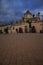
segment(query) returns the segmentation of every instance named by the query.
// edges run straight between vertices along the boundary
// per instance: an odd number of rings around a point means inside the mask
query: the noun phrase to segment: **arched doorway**
[[[19,33],[23,33],[23,30],[20,26],[19,31]]]
[[[16,31],[18,34],[18,29],[16,27]]]

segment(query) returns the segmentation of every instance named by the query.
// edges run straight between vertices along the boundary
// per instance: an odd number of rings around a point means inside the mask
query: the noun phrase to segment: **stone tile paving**
[[[43,65],[43,35],[37,35],[39,36],[35,35],[36,36],[32,35],[28,35],[30,34],[24,35],[26,34],[20,35],[21,34],[15,35],[14,34],[10,35],[0,36],[0,65]]]

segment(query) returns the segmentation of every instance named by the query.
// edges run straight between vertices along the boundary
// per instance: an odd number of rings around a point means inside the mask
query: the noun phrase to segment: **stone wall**
[[[22,28],[23,32],[25,32],[25,26],[27,26],[27,32],[29,32],[29,24],[27,23],[22,24],[20,25],[21,24],[17,25],[11,25],[13,26],[8,25],[10,26],[4,26],[0,27],[0,31],[1,29],[3,33],[5,33],[4,30],[6,27],[8,27],[8,33],[16,33],[16,29],[18,29],[19,32],[19,28]],[[42,22],[37,22],[39,23],[31,23],[33,27],[34,25],[36,29],[36,32],[40,32],[41,29],[42,31]]]
[[[42,22],[37,22],[39,23],[32,23],[32,26],[35,26],[37,32],[41,32],[39,31],[42,30]]]

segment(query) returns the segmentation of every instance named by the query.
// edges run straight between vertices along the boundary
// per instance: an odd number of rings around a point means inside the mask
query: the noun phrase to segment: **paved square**
[[[26,33],[28,34],[22,33],[24,34],[10,34],[4,35],[0,35],[0,65],[43,65],[43,34],[30,34]]]

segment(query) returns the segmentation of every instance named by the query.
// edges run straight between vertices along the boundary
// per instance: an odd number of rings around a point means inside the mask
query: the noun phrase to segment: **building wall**
[[[32,18],[32,15],[28,14],[27,14],[23,17],[26,18]]]
[[[0,29],[1,29],[3,33],[5,33],[4,30],[6,27],[8,27],[8,32],[11,33],[16,33],[16,29],[18,29],[19,32],[19,28],[22,28],[23,32],[25,32],[25,26],[27,26],[27,30],[29,33],[29,24],[27,23],[25,23],[23,24],[19,25],[21,24],[17,25],[11,25],[13,26],[8,25],[10,26],[4,26],[0,27]],[[42,22],[37,22],[39,23],[31,23],[33,27],[34,25],[35,27],[37,32],[41,32],[39,31],[42,30]]]
[[[27,13],[24,17],[24,19],[25,23],[28,19],[32,18],[32,15],[28,14]]]
[[[21,25],[15,26],[15,31],[17,28],[19,32],[19,28],[22,28],[23,32],[25,32],[25,26],[27,26],[27,30],[28,32],[29,25],[26,23],[25,23]]]
[[[8,29],[8,32],[11,33],[17,33],[16,30],[17,28],[19,32],[19,28],[22,28],[23,32],[25,32],[25,26],[27,26],[27,31],[29,31],[29,24],[28,23],[24,23],[22,24],[17,25],[19,24],[16,25],[12,25],[11,28]],[[14,28],[14,29],[13,30],[13,28]],[[4,30],[4,29],[3,28],[3,30]]]
[[[32,26],[35,26],[37,32],[41,32],[39,31],[42,30],[42,22],[38,22],[40,23],[32,23]]]

